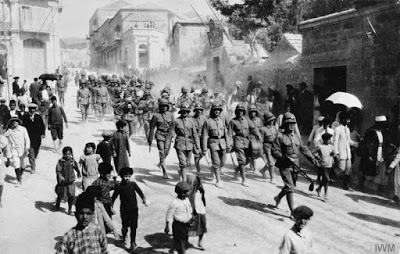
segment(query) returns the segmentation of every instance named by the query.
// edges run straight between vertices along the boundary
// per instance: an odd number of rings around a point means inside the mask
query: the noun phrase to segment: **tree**
[[[228,22],[233,26],[229,27],[234,31],[232,33],[235,39],[244,39],[249,43],[254,57],[258,54],[257,49],[255,46],[257,42],[260,43],[269,51],[273,49],[281,38],[284,32],[297,32],[297,24],[300,22],[302,9],[301,10],[300,0],[246,0],[241,4],[228,5],[225,1],[217,0],[210,0],[212,5],[225,16],[228,17]]]

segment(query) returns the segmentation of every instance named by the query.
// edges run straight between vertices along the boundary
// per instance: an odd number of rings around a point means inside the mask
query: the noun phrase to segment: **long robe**
[[[110,141],[112,147],[113,153],[117,156],[115,157],[114,158],[115,169],[119,175],[119,169],[126,167],[129,167],[129,162],[128,153],[130,153],[130,148],[128,136],[125,132],[119,131],[117,131],[113,136]]]

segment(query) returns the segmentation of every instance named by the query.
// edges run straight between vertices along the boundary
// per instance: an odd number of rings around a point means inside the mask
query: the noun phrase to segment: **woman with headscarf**
[[[189,200],[193,209],[193,214],[194,222],[191,226],[189,230],[189,237],[194,237],[199,236],[198,247],[202,250],[204,250],[203,243],[203,237],[206,232],[207,234],[206,219],[206,208],[205,192],[200,177],[193,175],[189,175],[187,178],[187,183],[189,183],[191,187],[191,191],[189,196]]]

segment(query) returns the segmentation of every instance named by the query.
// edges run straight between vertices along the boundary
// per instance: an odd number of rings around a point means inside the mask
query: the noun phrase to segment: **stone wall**
[[[331,18],[318,18],[312,21],[303,22],[300,26],[300,30],[303,35],[303,51],[301,63],[311,83],[314,83],[314,68],[341,66],[346,66],[347,70],[346,77],[346,91],[355,94],[362,102],[364,107],[361,113],[360,130],[364,130],[373,123],[374,116],[380,114],[389,115],[390,109],[395,104],[395,97],[399,92],[400,33],[400,16],[397,6],[384,4],[344,13]]]

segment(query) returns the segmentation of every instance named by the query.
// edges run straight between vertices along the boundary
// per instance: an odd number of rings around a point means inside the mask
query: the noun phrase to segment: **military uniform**
[[[184,87],[182,87],[181,91],[182,95],[177,99],[177,103],[176,104],[178,108],[180,108],[185,105],[189,105],[190,108],[192,104],[192,100],[189,97],[188,93],[188,89]]]
[[[151,145],[154,135],[155,130],[155,136],[157,143],[157,147],[159,151],[160,166],[161,166],[164,172],[164,177],[167,178],[165,167],[164,163],[167,156],[168,156],[171,142],[172,136],[167,136],[168,131],[174,119],[172,113],[167,110],[166,112],[155,113],[152,118],[150,124],[150,128],[148,136],[148,144]],[[159,106],[164,106],[164,105],[168,106],[168,102],[161,102]]]
[[[90,89],[91,93],[91,99],[92,97],[91,103],[93,111],[95,114],[95,118],[98,119],[99,117],[99,109],[96,102],[97,95],[96,97],[98,87],[97,84],[98,81],[97,80],[93,80],[91,83]]]
[[[214,111],[218,110],[222,111],[222,105],[213,105],[210,113],[210,117],[205,121],[202,129],[201,142],[201,146],[204,155],[207,151],[207,149],[210,149],[211,158],[212,162],[212,170],[217,179],[217,186],[221,187],[220,186],[220,171],[225,161],[226,153],[227,149],[230,149],[230,143],[227,128],[224,121],[220,117],[215,115]]]
[[[67,82],[61,76],[60,78],[56,83],[56,91],[58,94],[59,99],[61,106],[64,106],[65,99],[65,95],[67,87]]]
[[[100,119],[103,120],[103,119],[105,115],[110,98],[109,99],[109,94],[108,89],[103,85],[101,85],[97,88],[96,93],[96,103],[99,110]],[[101,81],[101,84],[104,84],[104,81]]]
[[[201,106],[201,104],[196,104],[194,110],[201,110],[201,112],[197,115],[195,114],[192,118],[195,128],[200,138],[201,138],[202,131],[204,124],[207,120],[207,119],[202,113],[203,109]],[[201,153],[196,153],[198,154],[194,154],[194,160],[197,171],[198,172],[200,172],[200,161],[202,157],[203,157]]]
[[[142,111],[142,113],[140,116],[143,123],[145,134],[147,138],[149,133],[149,129],[150,121],[152,120],[154,109],[155,111],[155,106],[156,106],[154,101],[151,97],[150,98],[148,93],[145,93],[145,95],[142,99],[139,104],[138,109]]]
[[[179,173],[183,181],[186,181],[186,168],[190,167],[190,163],[193,151],[197,154],[200,150],[200,142],[198,133],[193,122],[191,118],[182,116],[182,115],[173,121],[169,128],[168,135],[168,139],[173,136],[175,132],[176,136],[174,148],[176,149],[177,155],[179,162],[180,171]],[[186,112],[190,113],[190,109],[189,105],[184,105],[179,112],[180,113]]]
[[[264,121],[266,124],[265,126],[261,127],[260,131],[262,142],[263,140],[263,149],[265,161],[266,165],[264,167],[261,171],[262,174],[264,178],[266,178],[265,171],[269,169],[270,177],[270,181],[273,182],[274,180],[273,168],[275,164],[275,159],[272,154],[272,146],[275,139],[278,134],[278,132],[273,122],[276,118],[271,112],[268,112],[264,114]]]
[[[299,166],[299,152],[303,153],[307,158],[313,161],[315,160],[312,154],[308,148],[304,145],[300,137],[292,131],[284,131],[283,133],[279,133],[273,143],[272,148],[272,153],[277,160],[275,165],[279,168],[282,179],[285,185],[279,195],[274,198],[278,206],[281,199],[287,194],[288,205],[291,211],[293,211],[293,194],[297,179],[297,175],[293,168],[293,164]],[[294,124],[296,123],[294,115],[290,113],[284,113],[282,127],[286,124]]]
[[[84,122],[84,124],[87,120],[88,113],[90,101],[91,101],[91,93],[87,87],[85,87],[83,83],[81,83],[81,88],[78,90],[77,95],[77,107],[80,108],[82,116],[82,122]]]
[[[233,146],[237,159],[239,166],[235,170],[235,177],[237,178],[239,171],[242,177],[242,185],[247,186],[245,173],[244,166],[248,164],[250,161],[251,156],[250,135],[251,134],[259,140],[260,134],[253,122],[244,116],[245,114],[245,109],[243,105],[238,105],[235,110],[236,117],[231,120],[229,126],[229,133],[233,140]],[[239,111],[243,111],[243,116],[239,116]]]

